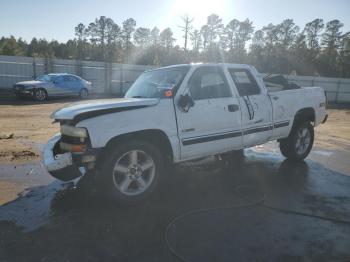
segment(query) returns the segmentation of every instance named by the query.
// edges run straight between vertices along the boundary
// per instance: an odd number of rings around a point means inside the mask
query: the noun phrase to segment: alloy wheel
[[[36,99],[40,101],[42,101],[46,99],[46,92],[42,89],[38,89],[37,91],[36,89],[35,95]]]
[[[297,154],[300,155],[304,154],[307,150],[310,144],[311,139],[311,135],[309,129],[305,127],[301,128],[297,131],[297,137],[295,146]]]
[[[116,162],[113,169],[113,181],[115,188],[123,194],[130,196],[138,195],[142,193],[148,189],[152,183],[155,177],[155,163],[153,159],[150,155],[145,152],[141,150],[131,150],[121,156]]]

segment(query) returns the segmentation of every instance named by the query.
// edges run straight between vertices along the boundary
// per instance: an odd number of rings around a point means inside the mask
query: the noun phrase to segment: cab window
[[[231,93],[229,87],[222,69],[218,67],[209,66],[207,67],[201,67],[196,70],[193,74],[188,83],[189,88],[191,95],[194,100],[208,99],[212,99],[226,97],[230,97]]]
[[[66,76],[63,76],[63,80],[64,82],[68,82],[71,81],[70,77],[68,75],[64,75]]]
[[[248,70],[244,69],[229,69],[229,72],[234,82],[238,92],[240,96],[247,96],[256,95],[260,94],[260,89],[257,83],[254,78]]]

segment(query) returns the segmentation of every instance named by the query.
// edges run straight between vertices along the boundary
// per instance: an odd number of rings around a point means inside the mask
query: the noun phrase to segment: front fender
[[[76,127],[84,127],[88,129],[91,144],[93,148],[104,148],[110,140],[121,135],[152,130],[158,130],[164,133],[167,137],[171,145],[175,162],[177,161],[180,155],[180,145],[177,131],[177,127],[172,99],[163,99],[160,103],[154,106],[147,107],[102,115],[87,119],[77,123]]]

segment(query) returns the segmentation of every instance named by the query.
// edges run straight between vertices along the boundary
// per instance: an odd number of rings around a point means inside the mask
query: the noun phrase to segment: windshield
[[[160,98],[163,96],[164,90],[173,90],[178,88],[183,80],[190,67],[191,66],[177,66],[179,67],[174,67],[155,70],[149,71],[142,74],[138,78],[130,88],[124,97],[145,98]]]
[[[35,79],[38,81],[46,82],[50,82],[54,80],[55,77],[54,76],[46,75],[43,75],[39,76]]]

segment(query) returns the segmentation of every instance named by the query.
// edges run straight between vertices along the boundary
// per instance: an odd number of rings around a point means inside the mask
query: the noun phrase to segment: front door
[[[63,81],[63,76],[56,76],[53,80],[50,86],[49,93],[49,97],[50,95],[54,96],[58,96],[62,95],[63,91],[62,90],[62,84],[64,80]]]
[[[186,84],[185,92],[189,94],[194,101],[194,105],[186,111],[176,105],[176,111],[181,148],[181,159],[183,160],[196,158],[240,148],[242,144],[241,127],[240,121],[241,113],[238,99],[233,96],[224,73],[220,67],[214,66],[202,66],[196,69]]]
[[[243,146],[247,147],[267,142],[272,137],[272,107],[270,99],[266,93],[266,90],[261,87],[257,82],[249,70],[245,68],[228,68],[229,72],[240,96],[239,99],[242,111],[242,124],[243,142]]]

